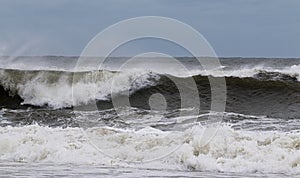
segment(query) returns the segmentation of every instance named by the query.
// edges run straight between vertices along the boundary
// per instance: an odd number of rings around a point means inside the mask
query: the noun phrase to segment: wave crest
[[[107,100],[112,90],[111,85],[114,81],[114,92],[120,92],[126,90],[129,84],[133,84],[135,88],[132,89],[132,91],[142,88],[149,85],[153,85],[153,79],[157,78],[158,76],[151,73],[146,73],[142,71],[135,71],[123,73],[112,71],[107,71],[103,70],[99,71],[77,72],[49,71],[31,71],[11,70],[5,69],[7,70],[0,70],[0,82],[5,91],[9,91],[9,95],[19,95],[23,100],[22,104],[28,104],[36,106],[42,106],[46,105],[50,107],[56,108],[69,107],[88,103],[95,99],[98,100]],[[139,81],[134,79],[139,78]]]

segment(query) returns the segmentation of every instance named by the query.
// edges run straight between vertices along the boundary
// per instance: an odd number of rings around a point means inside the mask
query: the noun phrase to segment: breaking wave
[[[159,92],[166,92],[177,93],[177,89],[170,79],[171,75],[167,74],[160,74],[149,71],[145,71],[139,70],[123,72],[111,71],[106,70],[74,72],[66,71],[46,71],[42,70],[33,71],[29,71],[6,69],[0,70],[0,92],[1,101],[0,105],[3,107],[12,108],[21,107],[25,105],[39,106],[40,107],[45,106],[55,108],[60,108],[84,105],[96,100],[100,101],[109,101],[112,92],[119,93],[129,90],[130,95],[133,97],[132,104],[135,105],[134,96],[145,96]],[[263,97],[273,102],[280,99],[281,95],[286,96],[288,100],[281,101],[284,103],[289,102],[299,103],[299,98],[298,94],[300,89],[299,77],[298,73],[285,73],[277,71],[267,71],[259,70],[250,77],[241,76],[236,78],[236,75],[227,76],[228,72],[224,72],[230,99],[230,90],[237,100],[240,99],[246,100],[254,97],[259,98],[263,93]],[[207,75],[200,74],[192,76],[197,84],[200,95],[208,94],[205,98],[209,99],[210,88]],[[183,82],[187,77],[175,77]],[[292,70],[296,70],[297,66],[292,66]],[[251,90],[247,95],[244,91]],[[171,102],[174,102],[172,98]],[[270,97],[272,94],[273,98]]]

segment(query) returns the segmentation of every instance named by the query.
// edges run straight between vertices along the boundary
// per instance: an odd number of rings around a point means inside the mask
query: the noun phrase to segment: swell
[[[116,81],[114,92],[119,93],[118,97],[121,98],[125,96],[121,93],[127,89],[130,83],[130,96],[129,98],[131,106],[146,109],[150,109],[148,102],[150,97],[154,94],[159,93],[163,95],[167,103],[167,110],[181,109],[181,105],[180,92],[170,78],[174,78],[179,82],[184,83],[188,77],[176,77],[169,75],[164,75],[138,71],[128,73],[124,73],[107,71],[74,72],[52,71],[29,71],[7,70],[1,70],[0,103],[1,108],[25,108],[29,106],[58,108],[71,107],[78,105],[85,105],[92,101],[97,100],[98,109],[108,109],[113,107],[112,103],[110,99],[112,80]],[[300,118],[300,84],[297,79],[298,75],[290,75],[277,72],[272,72],[260,71],[252,77],[246,77],[242,78],[236,77],[225,77],[227,89],[227,97],[226,112],[232,112],[253,115],[266,115],[271,117],[290,118]],[[201,110],[209,110],[211,102],[211,94],[209,81],[207,76],[200,75],[196,75],[192,77],[196,83],[200,100]],[[77,95],[72,95],[72,89],[77,88]],[[95,91],[96,97],[92,98]],[[97,92],[93,87],[96,85]],[[188,91],[190,86],[186,86]]]

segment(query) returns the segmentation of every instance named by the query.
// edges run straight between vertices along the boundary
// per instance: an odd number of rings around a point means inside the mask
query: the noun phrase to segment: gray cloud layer
[[[247,1],[235,0],[189,0],[185,1],[175,0],[146,1],[142,0],[98,0],[53,0],[49,1],[33,0],[0,0],[0,55],[79,55],[82,50],[91,38],[106,27],[124,19],[146,15],[165,16],[177,19],[186,23],[192,26],[205,36],[219,56],[235,56],[300,57],[300,1],[294,0],[251,0]],[[141,52],[152,51],[164,52],[173,55],[186,55],[186,52],[173,45],[163,42],[158,42],[154,40],[138,41],[121,48],[115,53],[118,55],[129,55]]]

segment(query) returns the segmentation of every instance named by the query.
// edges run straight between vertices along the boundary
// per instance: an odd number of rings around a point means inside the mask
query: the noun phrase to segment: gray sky
[[[218,56],[235,56],[276,57],[300,57],[300,0],[294,0],[174,0],[78,0],[0,0],[0,55],[79,55],[85,46],[98,32],[119,21],[139,16],[164,16],[174,18],[190,25],[199,31],[211,44]],[[161,52],[177,56],[187,55],[186,51],[171,43],[149,39],[136,41],[122,47],[116,51],[115,55],[127,56],[150,51]]]

